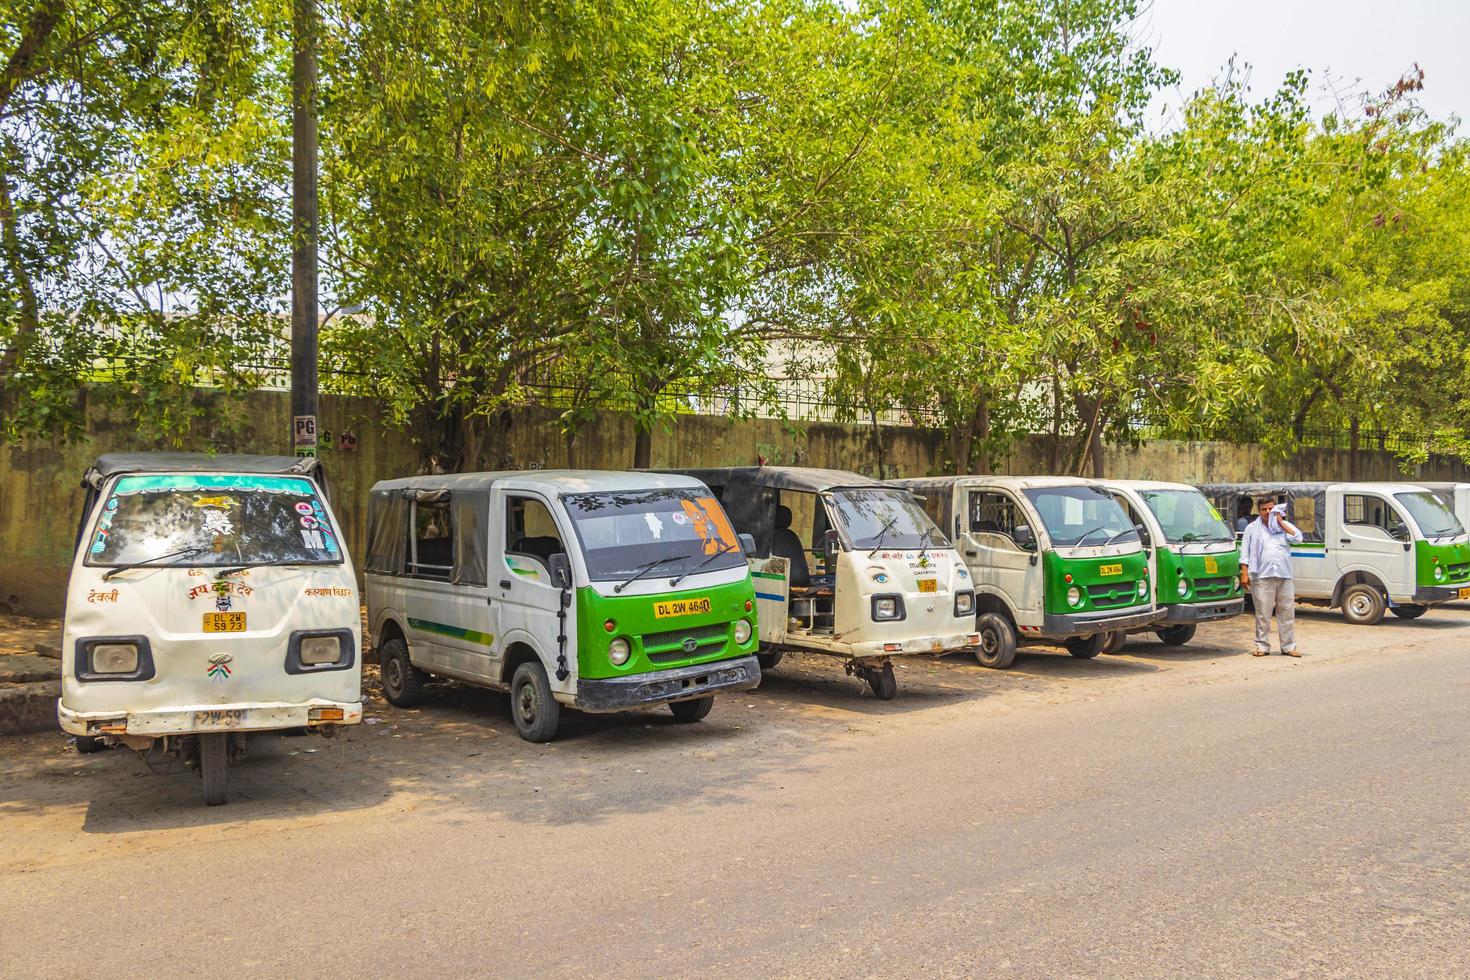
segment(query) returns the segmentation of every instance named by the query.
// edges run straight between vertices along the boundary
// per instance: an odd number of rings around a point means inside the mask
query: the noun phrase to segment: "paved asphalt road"
[[[129,752],[79,758],[54,735],[0,741],[0,973],[8,976],[347,975],[611,976],[616,975],[1357,975],[1470,977],[1470,615],[1465,609],[1356,631],[1327,614],[1303,613],[1304,660],[1244,656],[1245,623],[1213,627],[1182,653],[1141,638],[1121,656],[1083,663],[1055,653],[1023,657],[1012,672],[986,672],[958,657],[901,670],[899,700],[882,705],[824,661],[790,661],[758,692],[719,705],[704,724],[682,728],[650,714],[578,722],[550,748],[526,746],[511,733],[503,698],[451,687],[412,713],[369,705],[378,723],[336,740],[270,738],[236,773],[231,806],[205,810],[193,773],[151,776]]]

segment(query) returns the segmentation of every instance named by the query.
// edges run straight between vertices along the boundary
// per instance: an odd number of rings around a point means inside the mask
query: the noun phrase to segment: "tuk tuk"
[[[969,574],[952,546],[906,489],[849,472],[801,467],[761,466],[677,471],[705,482],[726,508],[736,529],[752,537],[751,569],[759,611],[760,664],[772,670],[790,649],[836,656],[883,701],[897,694],[892,656],[946,653],[971,648],[979,639],[973,631],[974,597]]]
[[[59,723],[86,753],[114,744],[181,757],[200,771],[207,805],[226,802],[228,764],[244,750],[245,733],[300,728],[330,737],[339,726],[361,721],[360,607],[354,572],[328,499],[321,467],[315,459],[265,456],[143,453],[101,455],[83,477],[86,494],[66,600]]]
[[[1433,607],[1452,600],[1470,598],[1470,536],[1457,518],[1434,493],[1419,485],[1399,483],[1213,484],[1200,488],[1221,512],[1245,516],[1254,498],[1268,496],[1287,506],[1288,519],[1302,531],[1303,543],[1291,545],[1291,562],[1297,601],[1340,609],[1346,621],[1366,626],[1380,623],[1388,610],[1401,619],[1417,619]]]
[[[370,491],[365,572],[369,620],[381,666],[384,695],[398,707],[418,704],[427,678],[434,675],[509,693],[516,732],[530,742],[548,742],[557,735],[563,706],[594,714],[667,704],[677,722],[696,722],[708,715],[718,694],[750,690],[759,684],[754,596],[741,542],[711,491],[694,479],[657,474],[596,471],[534,471],[425,476],[379,482]]]
[[[897,481],[924,497],[926,509],[955,535],[974,582],[980,643],[975,654],[981,665],[1001,670],[1012,665],[1021,641],[1058,643],[1076,658],[1089,659],[1101,652],[1111,632],[1151,628],[1159,616],[1149,585],[1148,559],[1136,528],[1110,493],[1095,481],[1070,477],[973,475]]]
[[[1199,623],[1217,621],[1240,615],[1244,609],[1244,594],[1239,582],[1239,548],[1233,532],[1217,511],[1194,486],[1166,482],[1133,480],[1104,480],[1102,485],[1114,496],[1138,531],[1149,560],[1149,570],[1161,616],[1153,625],[1110,634],[1103,652],[1117,652],[1129,632],[1152,631],[1166,645],[1180,646],[1192,639]]]

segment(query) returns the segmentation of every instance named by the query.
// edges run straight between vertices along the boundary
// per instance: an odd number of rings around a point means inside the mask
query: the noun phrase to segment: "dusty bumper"
[[[1045,615],[1043,619],[1042,635],[1047,638],[1067,638],[1081,636],[1090,636],[1098,633],[1143,628],[1159,623],[1164,610],[1147,608],[1137,611],[1136,607],[1118,612],[1102,612],[1056,615]]]
[[[586,712],[606,712],[693,699],[723,693],[749,690],[758,686],[761,676],[758,660],[753,655],[733,659],[618,678],[578,679],[575,707]]]
[[[1418,587],[1413,594],[1412,603],[1420,605],[1436,605],[1459,599],[1461,587],[1455,586],[1451,587]]]
[[[1228,619],[1242,614],[1244,610],[1244,597],[1226,601],[1172,604],[1164,607],[1164,617],[1159,621],[1159,625],[1174,625],[1191,624]]]
[[[356,724],[362,721],[362,705],[356,702],[346,703],[317,699],[300,704],[250,703],[189,706],[160,710],[128,712],[73,712],[58,700],[57,719],[64,731],[79,735],[133,735],[154,736],[273,730],[333,724]]]
[[[962,651],[979,645],[979,633],[958,633],[945,635],[913,638],[902,641],[884,641],[858,642],[847,646],[853,658],[876,658],[909,655],[931,655]]]

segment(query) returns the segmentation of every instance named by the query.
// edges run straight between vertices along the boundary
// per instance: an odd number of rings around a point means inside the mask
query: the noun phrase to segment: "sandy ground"
[[[1187,648],[1135,636],[1120,654],[1080,662],[1051,647],[1028,647],[1010,671],[986,671],[964,656],[901,662],[898,699],[879,703],[833,659],[791,656],[754,693],[722,699],[702,724],[677,726],[665,710],[567,718],[559,742],[534,747],[515,736],[505,696],[446,683],[412,711],[388,707],[370,678],[366,722],[336,738],[258,736],[231,775],[231,805],[203,808],[196,773],[151,767],[126,749],[80,757],[60,733],[0,739],[0,959],[8,976],[53,975],[64,970],[288,975],[307,967],[454,975],[718,973],[804,975],[970,974],[979,970],[1042,974],[1470,974],[1470,766],[1465,766],[1470,611],[1460,607],[1373,628],[1351,628],[1334,614],[1303,609],[1297,618],[1305,658],[1250,658],[1247,619],[1205,627]],[[1386,910],[1374,889],[1395,871],[1362,842],[1397,819],[1409,876]],[[1277,854],[1254,835],[1309,826]],[[1429,779],[1435,792],[1409,800]]]

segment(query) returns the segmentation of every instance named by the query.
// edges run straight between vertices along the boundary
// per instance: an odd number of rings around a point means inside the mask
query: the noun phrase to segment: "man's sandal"
[[[1269,651],[1253,650],[1252,655],[1256,657],[1263,657],[1268,655]]]
[[[1290,651],[1283,651],[1284,654],[1290,657],[1299,658],[1303,655],[1301,653],[1298,649],[1294,649]]]

